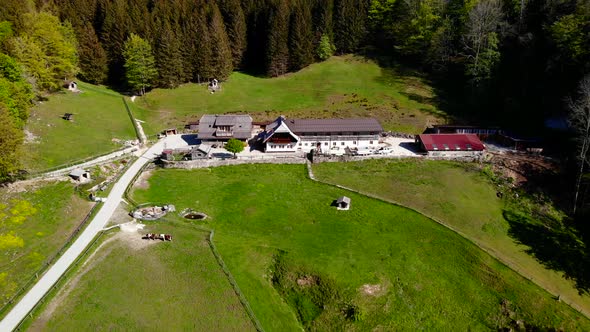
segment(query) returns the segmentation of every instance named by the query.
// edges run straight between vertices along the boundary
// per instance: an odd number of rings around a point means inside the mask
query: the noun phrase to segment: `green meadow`
[[[79,82],[78,87],[83,92],[77,93],[65,91],[51,95],[47,101],[41,102],[33,108],[25,129],[27,138],[23,147],[21,163],[27,171],[40,171],[68,164],[123,148],[121,141],[136,139],[135,130],[123,102],[123,96],[104,87]],[[72,121],[67,121],[62,118],[65,113],[73,113]]]
[[[495,259],[458,234],[414,211],[309,180],[302,165],[244,165],[190,171],[180,170],[157,170],[149,180],[149,188],[136,189],[132,194],[136,201],[172,202],[180,210],[188,208],[208,214],[210,218],[197,224],[215,230],[215,243],[264,328],[270,331],[321,330],[494,330],[518,326],[529,328],[553,328],[567,330],[588,330],[590,321],[570,307]],[[338,211],[329,205],[342,194],[352,198],[351,211]],[[170,225],[195,224],[176,215]],[[486,193],[473,199],[488,198]],[[173,259],[186,259],[181,255]]]
[[[295,118],[317,118],[372,117],[379,119],[386,130],[404,131],[411,133],[422,132],[425,127],[445,115],[436,106],[436,96],[428,81],[416,75],[391,68],[383,68],[374,62],[362,57],[349,55],[333,57],[326,61],[314,64],[297,72],[274,78],[261,78],[238,72],[233,73],[226,82],[222,82],[222,91],[214,94],[209,93],[205,85],[187,84],[175,89],[155,89],[137,102],[141,107],[135,116],[162,130],[167,127],[182,127],[190,121],[198,120],[203,114],[250,113],[255,121],[264,121],[273,120],[280,115]]]

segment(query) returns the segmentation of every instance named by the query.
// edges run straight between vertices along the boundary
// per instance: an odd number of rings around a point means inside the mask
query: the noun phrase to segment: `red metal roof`
[[[484,146],[476,134],[419,134],[419,139],[422,143],[423,147],[428,151],[480,151],[484,150]]]

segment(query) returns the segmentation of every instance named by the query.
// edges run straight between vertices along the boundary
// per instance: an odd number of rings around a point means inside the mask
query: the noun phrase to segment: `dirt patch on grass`
[[[143,172],[137,179],[134,185],[135,188],[140,189],[144,189],[144,190],[149,188],[149,179],[152,175],[153,173],[152,169],[147,171]]]
[[[39,138],[39,137],[35,135],[31,132],[26,129],[24,131],[24,143],[27,144],[36,144],[40,143]]]
[[[313,276],[309,275],[308,275],[297,279],[297,284],[302,287],[306,287],[317,284],[317,278]]]
[[[385,294],[386,290],[384,286],[380,284],[363,284],[359,289],[363,294],[376,297],[380,296],[384,294]]]
[[[18,193],[25,192],[34,191],[43,186],[51,184],[54,182],[70,181],[67,177],[59,177],[61,178],[35,179],[19,181],[7,184],[4,186],[6,189],[6,193]]]

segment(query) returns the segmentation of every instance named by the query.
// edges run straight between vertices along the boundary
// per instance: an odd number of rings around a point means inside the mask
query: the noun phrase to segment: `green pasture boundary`
[[[134,116],[125,99],[125,97],[121,97],[126,110],[131,121],[136,134],[136,136],[141,143],[141,144],[145,144],[140,133],[140,129],[139,128],[136,120]]]
[[[460,236],[485,252],[501,264],[514,271],[526,280],[539,287],[549,294],[556,298],[556,300],[561,301],[568,305],[586,317],[590,319],[590,314],[576,304],[564,298],[559,294],[552,293],[541,284],[537,282],[531,277],[527,276],[517,267],[515,263],[502,259],[497,255],[495,254],[494,250],[486,247],[480,244],[452,226],[428,214],[405,205],[393,200],[384,198],[340,185],[319,180],[313,175],[312,164],[308,161],[306,165],[309,179],[316,182],[348,191],[364,196],[368,198],[380,201],[388,204],[392,204],[409,210],[418,213],[448,229]]]
[[[101,202],[96,202],[91,209],[65,242],[60,249],[59,249],[43,263],[42,267],[37,270],[24,284],[15,295],[11,297],[5,305],[0,308],[0,317],[4,317],[7,311],[9,311],[13,306],[32,286],[54,262],[55,263],[77,238],[78,234],[84,229],[86,225],[96,214],[101,206]],[[128,163],[116,176],[117,179],[129,168],[131,163]],[[78,186],[75,189],[76,194],[79,191]],[[8,264],[4,266],[10,265]]]
[[[235,279],[227,266],[224,262],[213,241],[214,230],[200,229],[209,232],[207,239],[209,246],[219,265],[226,276],[241,303],[257,331],[264,332],[264,330],[261,324],[255,315],[250,305],[245,296],[240,289]],[[151,163],[146,163],[136,174],[123,194],[124,199],[129,203],[133,210],[134,210],[142,206],[152,205],[155,203],[148,202],[139,204],[130,197],[130,191],[141,174],[149,167],[151,167]]]
[[[42,309],[54,297],[56,292],[60,290],[70,277],[71,273],[78,269],[81,263],[83,264],[89,254],[97,249],[96,246],[99,241],[106,234],[112,232],[112,230],[101,230],[98,234],[80,255],[76,259],[52,286],[48,292],[44,294],[42,298],[35,305],[25,318],[18,324],[14,331],[25,331],[31,323],[35,313]]]
[[[229,269],[224,262],[215,245],[213,241],[214,230],[209,231],[208,243],[212,252],[216,259],[219,265],[222,269],[239,299],[246,311],[249,317],[253,323],[257,331],[264,332],[264,329],[251,308],[250,305],[245,296],[240,289],[236,281],[231,273]]]
[[[91,161],[95,159],[103,157],[113,153],[122,152],[129,147],[119,149],[111,150],[107,152],[97,155],[90,156],[83,159],[81,159],[64,164],[63,164],[46,169],[27,173],[24,177],[26,179],[30,179],[35,177],[42,176],[42,175],[78,165]],[[122,157],[130,153],[119,156]]]
[[[55,263],[69,247],[86,225],[94,216],[98,210],[98,206],[102,204],[98,201],[88,213],[82,221],[70,235],[64,244],[50,257],[43,263],[42,267],[37,270],[20,288],[16,294],[12,296],[4,306],[0,310],[0,317],[4,317],[5,315],[22,296],[30,289],[49,267]]]

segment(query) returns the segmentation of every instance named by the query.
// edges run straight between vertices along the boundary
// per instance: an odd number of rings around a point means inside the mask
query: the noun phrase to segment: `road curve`
[[[160,154],[164,148],[174,148],[188,145],[182,140],[180,135],[174,135],[159,141],[149,149],[130,166],[114,185],[104,204],[92,220],[76,240],[56,262],[49,269],[3,319],[0,323],[0,331],[13,331],[18,325],[29,313],[34,307],[59,279],[69,267],[91,242],[95,237],[105,226],[120,203],[125,191],[135,176],[145,164],[149,162],[156,156]]]

